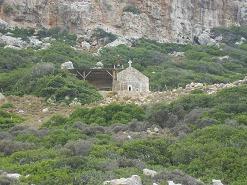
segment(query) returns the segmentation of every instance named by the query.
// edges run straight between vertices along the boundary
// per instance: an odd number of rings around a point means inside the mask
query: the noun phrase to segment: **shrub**
[[[130,12],[134,14],[140,14],[141,13],[139,9],[134,5],[130,5],[126,6],[123,10],[125,12]]]
[[[42,145],[48,148],[52,148],[51,147],[64,145],[69,141],[71,140],[72,141],[78,140],[84,137],[83,136],[78,130],[72,129],[68,129],[56,128],[49,131],[49,134],[44,137],[43,137],[42,141]]]
[[[226,183],[230,183],[246,175],[245,172],[246,167],[244,167],[243,163],[246,163],[246,145],[247,147],[246,138],[246,129],[220,125],[221,126],[214,126],[199,130],[193,133],[184,139],[179,141],[175,144],[170,146],[168,150],[171,152],[172,159],[172,163],[191,175],[201,179],[209,183],[213,178],[222,179]]]
[[[241,115],[237,115],[236,118],[236,119],[238,122],[239,123],[247,126],[247,114],[239,114]]]
[[[60,126],[62,125],[66,125],[65,124],[67,120],[67,119],[59,115],[54,115],[53,117],[52,115],[52,119],[51,117],[47,122],[42,125],[44,127],[48,127],[46,128]]]
[[[41,77],[47,75],[54,74],[55,70],[55,66],[53,64],[49,63],[39,63],[34,66],[33,67],[31,73],[31,74],[33,78]]]
[[[2,4],[6,1],[4,0],[0,0],[0,5],[4,5]]]
[[[100,28],[97,28],[94,33],[93,36],[94,37],[98,40],[102,40],[103,38],[103,44],[105,45],[114,41],[117,39],[117,36],[109,32],[107,32]]]
[[[4,13],[8,15],[12,14],[14,12],[14,8],[10,5],[9,6],[8,4],[4,6],[3,9]]]
[[[22,122],[23,120],[22,118],[12,113],[8,113],[0,109],[0,129],[5,129],[10,128],[17,124]]]
[[[149,125],[148,124],[148,123],[135,120],[133,120],[133,121],[129,123],[128,128],[129,131],[136,132],[146,131]]]
[[[125,124],[132,120],[133,119],[142,120],[144,117],[144,110],[140,107],[136,105],[132,104],[121,105],[119,104],[111,104],[104,107],[100,107],[88,109],[89,108],[82,108],[78,109],[71,114],[70,118],[70,122],[80,121],[84,123],[89,124],[95,123],[101,125],[110,125],[116,123],[121,123]]]
[[[15,180],[12,179],[5,176],[0,175],[0,184],[3,185],[12,185],[13,184]]]
[[[25,150],[34,148],[34,144],[30,143],[25,143],[12,141],[6,140],[1,140],[0,143],[0,152],[4,153],[5,155],[9,155],[17,151]]]
[[[4,104],[3,104],[0,108],[5,109],[13,108],[15,106],[11,103],[6,103]]]
[[[38,31],[37,35],[39,38],[40,39],[48,37],[55,38],[57,41],[68,44],[68,45],[75,46],[76,44],[77,36],[75,34],[69,33],[66,29],[62,29],[59,27],[54,27],[56,28],[49,29],[43,28]]]
[[[86,156],[90,152],[92,143],[88,141],[80,140],[76,141],[72,141],[66,144],[65,147],[66,148],[70,149],[70,150],[72,153],[72,155]]]
[[[204,183],[190,176],[179,170],[176,170],[172,171],[165,171],[161,172],[154,177],[155,182],[165,182],[169,180],[170,181],[174,181],[176,183],[180,183],[184,185],[204,185]]]
[[[229,28],[220,27],[212,29],[212,31],[211,31],[214,37],[216,37],[222,35],[223,41],[225,43],[229,45],[236,45],[234,44],[238,41],[240,41],[241,37],[247,38],[247,27],[245,26],[233,26]]]
[[[135,159],[145,162],[149,164],[157,164],[165,166],[169,163],[169,154],[167,150],[167,148],[169,144],[167,141],[160,139],[150,139],[148,140],[138,140],[130,142],[125,143],[123,147],[123,155],[128,158]]]
[[[76,98],[80,103],[84,104],[93,102],[97,101],[101,99],[101,97],[94,87],[85,82],[78,79],[72,75],[68,73],[64,72],[57,72],[57,73],[49,75],[35,77],[33,78],[28,74],[24,76],[17,82],[13,88],[13,90],[16,90],[17,95],[32,94],[38,96],[46,97],[47,99],[51,98],[55,99],[55,101],[59,102],[63,102],[70,103]],[[41,73],[38,74],[41,75]]]

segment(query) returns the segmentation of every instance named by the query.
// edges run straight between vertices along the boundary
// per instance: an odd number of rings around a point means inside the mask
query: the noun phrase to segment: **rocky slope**
[[[0,0],[1,11],[0,18],[8,23],[12,26],[39,27],[62,27],[81,35],[85,38],[89,37],[93,30],[97,28],[101,28],[107,31],[120,35],[131,37],[143,37],[156,40],[163,42],[167,41],[178,42],[182,43],[192,41],[194,37],[199,35],[202,31],[210,28],[219,26],[242,25],[247,24],[247,0],[188,0],[184,1],[180,0],[115,0]]]

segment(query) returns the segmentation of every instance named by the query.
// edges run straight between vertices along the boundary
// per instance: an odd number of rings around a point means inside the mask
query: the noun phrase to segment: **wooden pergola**
[[[76,75],[79,79],[87,81],[91,84],[95,86],[98,90],[112,90],[112,88],[114,80],[117,80],[117,69],[113,68],[94,68],[90,69],[74,69],[68,70],[71,72]]]

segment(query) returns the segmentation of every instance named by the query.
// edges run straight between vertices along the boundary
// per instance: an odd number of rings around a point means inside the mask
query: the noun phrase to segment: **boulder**
[[[92,47],[91,46],[90,43],[89,43],[85,41],[84,41],[82,42],[81,43],[81,48],[88,50]]]
[[[5,99],[5,97],[1,92],[0,95],[0,101]]]
[[[183,185],[181,184],[176,184],[172,181],[168,181],[168,185]]]
[[[222,185],[224,184],[220,181],[222,180],[217,180],[213,179],[212,181],[213,185]]]
[[[107,185],[142,185],[141,179],[138,175],[134,175],[129,178],[127,178],[115,179],[110,181],[106,181],[102,184]]]
[[[17,173],[12,173],[14,174],[6,174],[6,178],[7,176],[8,178],[17,180],[18,179],[22,176],[21,175]]]
[[[174,52],[169,54],[170,56],[179,57],[184,57],[185,55],[185,53],[183,52],[178,52],[174,51]]]
[[[29,37],[29,41],[30,41],[29,45],[32,47],[42,47],[43,42],[38,39],[34,37]]]
[[[198,42],[202,45],[208,45],[210,46],[215,45],[217,44],[216,40],[212,39],[210,36],[210,30],[205,30],[203,33],[198,36]]]
[[[100,69],[102,69],[104,66],[105,65],[101,62],[97,62],[95,66],[95,68]]]
[[[105,47],[109,47],[107,48],[112,47],[116,47],[120,45],[125,45],[131,47],[132,45],[131,41],[130,41],[123,37],[119,37],[119,38],[112,42],[106,45]]]
[[[1,92],[0,94],[0,105],[5,102],[6,98],[5,97]]]
[[[157,173],[157,172],[153,170],[147,169],[143,169],[143,173],[144,175],[153,177],[158,174]]]
[[[1,19],[0,20],[0,29],[2,30],[7,28],[8,27],[8,23]]]
[[[18,50],[22,49],[19,47],[9,45],[5,45],[7,46],[4,46],[4,49],[8,48]]]
[[[16,38],[11,36],[2,35],[0,38],[0,43],[3,44],[4,44],[17,47],[21,48],[25,48],[27,44],[27,43],[20,38]]]
[[[228,56],[224,56],[223,57],[219,57],[217,58],[221,61],[229,60],[230,57]]]
[[[73,63],[71,61],[67,61],[69,62],[66,62],[62,64],[61,65],[61,69],[74,69]]]
[[[45,108],[41,111],[44,113],[48,113],[49,111],[49,109],[47,108]]]

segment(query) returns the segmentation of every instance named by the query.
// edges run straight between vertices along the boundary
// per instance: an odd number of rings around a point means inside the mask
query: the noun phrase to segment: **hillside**
[[[221,27],[213,28],[203,41],[199,38],[193,43],[184,44],[170,43],[162,43],[145,38],[131,40],[127,43],[113,44],[119,36],[101,29],[95,29],[91,42],[97,41],[95,47],[82,48],[80,38],[76,34],[60,28],[47,29],[43,28],[39,29],[8,27],[0,29],[0,171],[0,185],[26,185],[30,184],[43,185],[100,185],[104,184],[121,185],[120,181],[128,181],[130,185],[167,185],[169,181],[186,185],[210,185],[213,179],[220,180],[225,185],[247,185],[247,40],[247,26],[234,26],[229,28]],[[61,64],[71,61],[76,68],[93,68],[99,61],[108,67],[120,62],[125,66],[131,58],[133,66],[150,78],[150,92],[136,97],[120,97],[112,91],[104,97],[87,81],[80,80],[69,71],[61,69]],[[36,1],[25,1],[27,10],[31,5],[37,8]],[[51,2],[47,1],[39,8],[40,12]],[[10,20],[16,15],[10,12]],[[5,2],[1,6],[11,3],[16,1]],[[223,2],[226,7],[231,6]]]

